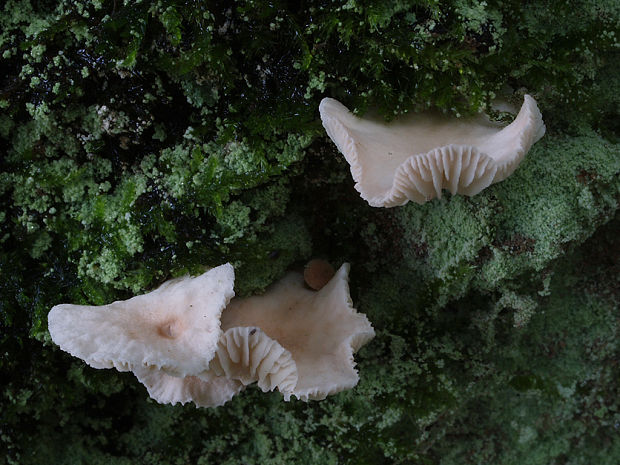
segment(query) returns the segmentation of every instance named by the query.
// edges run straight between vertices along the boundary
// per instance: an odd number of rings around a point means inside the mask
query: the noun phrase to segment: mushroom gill
[[[291,394],[302,400],[319,399],[355,386],[359,378],[352,355],[363,345],[374,337],[374,331],[366,316],[358,312],[353,307],[349,293],[348,280],[349,265],[345,263],[319,292],[305,288],[303,275],[295,272],[288,273],[284,278],[268,288],[264,295],[233,299],[222,314],[222,327],[226,334],[232,328],[259,328],[263,333],[289,353],[296,367],[297,381],[292,390],[288,386],[284,393],[286,398]],[[277,384],[278,379],[271,382]]]

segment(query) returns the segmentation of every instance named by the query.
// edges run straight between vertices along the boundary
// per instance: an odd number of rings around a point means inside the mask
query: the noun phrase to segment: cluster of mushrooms
[[[322,261],[312,261],[307,268],[307,281],[319,290],[310,289],[301,273],[291,272],[261,295],[247,298],[234,298],[234,270],[230,264],[218,266],[197,277],[185,277],[168,281],[152,292],[102,306],[87,306],[64,304],[53,307],[48,316],[48,326],[53,341],[66,351],[95,368],[115,368],[120,371],[131,371],[146,387],[151,397],[161,403],[194,402],[197,406],[213,407],[222,405],[254,381],[264,392],[277,389],[288,401],[292,395],[302,400],[319,399],[356,385],[359,377],[354,367],[353,353],[374,337],[374,330],[366,317],[354,310],[349,294],[348,280],[349,264],[343,264],[330,280],[315,276],[317,267],[324,266]]]
[[[230,264],[218,266],[197,277],[184,277],[168,281],[152,292],[102,306],[88,306],[63,304],[53,307],[48,316],[48,327],[53,341],[63,349],[95,368],[115,368],[120,371],[132,371],[153,399],[161,403],[185,403],[191,401],[202,407],[221,406],[250,384],[255,383],[265,392],[277,389],[285,399],[317,400],[355,386],[359,378],[352,355],[375,335],[367,317],[353,308],[348,285],[349,264],[344,263],[336,273],[325,261],[313,260],[307,265],[305,274],[291,272],[261,295],[247,298],[234,298],[234,270]],[[325,97],[319,107],[322,122],[328,134],[349,163],[356,189],[371,206],[394,207],[411,201],[422,203],[439,196],[445,187],[453,194],[473,195],[512,174],[533,144],[543,136],[545,127],[534,99],[527,94],[514,122],[504,127],[483,116],[455,121],[430,113],[402,117],[390,123],[358,118],[336,100]]]

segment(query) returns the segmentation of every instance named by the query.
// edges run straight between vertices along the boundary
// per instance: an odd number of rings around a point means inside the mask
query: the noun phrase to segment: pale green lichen
[[[521,296],[507,290],[497,302],[496,306],[499,311],[506,309],[514,310],[514,326],[520,328],[526,325],[534,314],[538,304],[531,296]]]
[[[465,32],[464,36],[464,40],[468,40],[468,35],[480,34],[480,32],[486,30],[492,37],[494,44],[491,51],[495,51],[496,47],[501,47],[502,43],[501,37],[506,33],[506,27],[503,26],[503,16],[500,10],[491,6],[485,1],[476,2],[469,0],[456,1],[455,10],[458,16],[463,22]]]
[[[422,268],[427,278],[435,281],[440,306],[448,300],[463,295],[472,287],[483,290],[501,289],[509,280],[531,272],[541,273],[550,261],[562,255],[568,247],[584,240],[616,210],[620,195],[620,147],[591,133],[577,137],[563,137],[548,135],[533,148],[519,168],[511,177],[471,198],[457,196],[432,201],[422,206],[408,205],[397,213],[403,232],[403,249],[406,258]]]

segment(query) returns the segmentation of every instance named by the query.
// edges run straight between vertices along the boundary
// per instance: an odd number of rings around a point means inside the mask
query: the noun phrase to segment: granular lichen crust
[[[421,207],[405,207],[396,214],[402,229],[403,241],[410,241],[412,237],[426,246],[424,257],[417,256],[414,248],[404,246],[404,258],[422,270],[427,280],[435,283],[439,304],[463,295],[471,288],[483,291],[501,290],[529,274],[529,279],[542,281],[547,265],[590,236],[598,226],[609,220],[617,209],[620,196],[620,147],[591,132],[580,136],[551,136],[537,145],[518,171],[503,183],[489,189],[486,195],[468,199],[456,196],[442,201],[435,201]],[[586,184],[583,180],[582,172],[595,173]]]

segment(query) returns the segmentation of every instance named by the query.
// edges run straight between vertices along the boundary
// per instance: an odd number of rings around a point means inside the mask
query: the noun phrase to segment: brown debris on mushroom
[[[335,274],[335,270],[330,263],[322,259],[313,259],[307,263],[304,269],[304,280],[309,287],[314,290],[320,290],[330,281]]]

